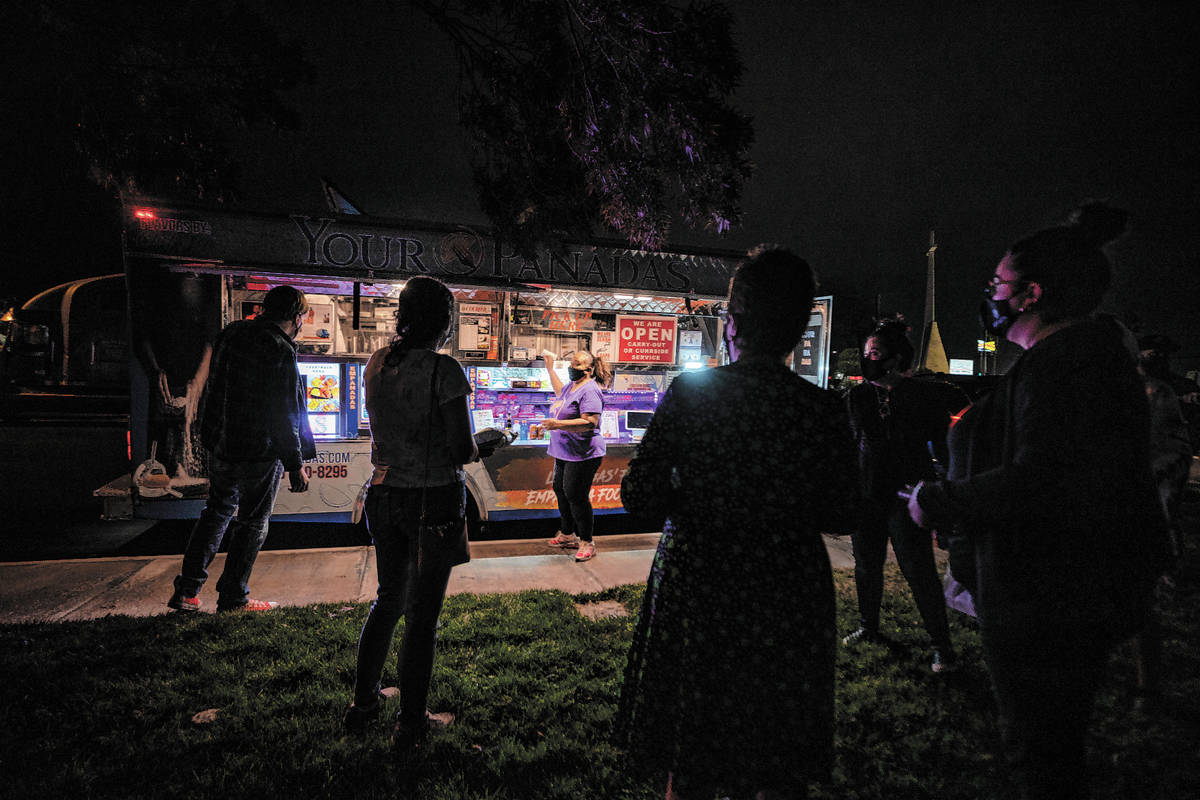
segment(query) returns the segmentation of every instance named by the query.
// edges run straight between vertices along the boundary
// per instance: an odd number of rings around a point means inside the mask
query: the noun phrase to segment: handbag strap
[[[423,474],[421,493],[420,522],[424,524],[426,511],[426,500],[428,473],[433,423],[433,417],[436,406],[436,379],[440,362],[437,352],[434,350],[434,366],[432,372],[430,386],[430,401]]]

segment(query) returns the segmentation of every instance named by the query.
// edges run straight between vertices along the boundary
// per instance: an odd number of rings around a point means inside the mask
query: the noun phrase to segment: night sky
[[[1186,4],[1094,4],[1088,8],[1011,3],[937,11],[916,3],[807,3],[731,2],[745,71],[736,104],[754,118],[756,171],[744,199],[745,224],[721,241],[680,231],[676,241],[740,249],[762,241],[789,245],[810,260],[834,299],[835,342],[844,346],[880,296],[884,310],[904,312],[920,334],[929,230],[938,231],[938,320],[949,357],[971,358],[979,331],[976,314],[981,288],[1008,244],[1039,227],[1059,221],[1084,199],[1107,199],[1132,211],[1131,232],[1117,247],[1118,277],[1107,308],[1181,341],[1178,365],[1200,367],[1200,200],[1197,189],[1197,26]],[[298,133],[251,132],[238,145],[244,176],[242,206],[270,210],[322,210],[319,176],[325,175],[372,215],[484,224],[469,179],[466,138],[457,127],[454,66],[450,46],[423,16],[406,5],[367,2],[354,14],[329,4],[272,2],[280,26],[302,41],[319,77],[292,96],[304,124]],[[70,206],[59,191],[51,201]]]

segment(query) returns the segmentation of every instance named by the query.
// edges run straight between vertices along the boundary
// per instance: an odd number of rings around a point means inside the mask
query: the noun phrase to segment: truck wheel
[[[480,515],[477,505],[473,497],[468,492],[467,497],[465,514],[468,534],[468,538],[472,540],[478,540],[484,532],[485,527]]]

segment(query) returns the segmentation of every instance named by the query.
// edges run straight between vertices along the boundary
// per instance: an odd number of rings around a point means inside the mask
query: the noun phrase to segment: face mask
[[[575,367],[568,367],[568,373],[569,377],[572,382],[576,381],[584,377],[587,373],[586,371],[574,368]]]
[[[980,320],[983,327],[992,334],[999,338],[1004,338],[1006,334],[1020,314],[1012,309],[1009,299],[1001,300],[996,300],[990,297],[985,297],[980,307]]]
[[[889,365],[893,363],[893,359],[889,358],[888,359],[872,360],[865,357],[861,359],[860,366],[864,380],[869,381],[873,381],[883,377],[892,369]]]

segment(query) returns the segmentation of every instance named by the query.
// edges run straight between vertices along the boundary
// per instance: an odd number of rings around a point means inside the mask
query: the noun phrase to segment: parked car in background
[[[0,314],[0,420],[49,419],[80,416],[129,416],[129,363],[126,296],[123,273],[76,280],[47,289],[20,305]]]

